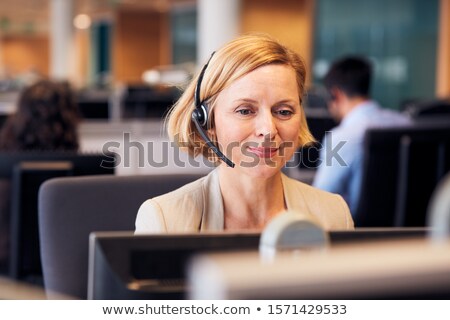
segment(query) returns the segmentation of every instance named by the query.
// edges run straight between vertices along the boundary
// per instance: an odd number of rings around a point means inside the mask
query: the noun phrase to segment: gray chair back
[[[134,230],[134,225],[137,212],[140,206],[145,200],[171,191],[199,178],[198,174],[186,175],[119,176],[95,176],[58,178],[49,180],[42,185],[39,192],[39,230],[41,246],[41,256],[45,288],[50,297],[53,292],[61,293],[83,299],[87,298],[88,248],[89,234],[94,231],[119,231]]]

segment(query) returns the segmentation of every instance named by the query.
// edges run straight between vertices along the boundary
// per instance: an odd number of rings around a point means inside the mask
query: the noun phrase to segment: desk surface
[[[11,280],[6,278],[0,277],[0,299],[5,300],[42,300],[47,299],[45,292],[42,288],[19,282]]]
[[[49,299],[64,300],[75,299],[69,296],[57,293],[51,293],[49,297],[42,287],[36,286],[6,278],[4,277],[0,277],[0,300],[44,300]]]

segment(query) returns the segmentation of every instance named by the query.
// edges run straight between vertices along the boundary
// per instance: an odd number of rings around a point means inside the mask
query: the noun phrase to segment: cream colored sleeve
[[[335,195],[342,208],[342,212],[345,218],[346,223],[346,230],[353,230],[354,228],[354,224],[351,213],[347,204],[343,198],[339,195]]]
[[[135,234],[152,234],[167,233],[167,229],[163,213],[158,203],[151,199],[149,199],[143,203],[140,207],[136,218],[135,227]]]

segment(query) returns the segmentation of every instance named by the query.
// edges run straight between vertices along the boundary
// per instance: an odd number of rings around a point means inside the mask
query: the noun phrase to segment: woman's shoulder
[[[197,227],[201,220],[202,209],[203,207],[205,190],[210,182],[210,174],[185,185],[173,191],[147,200],[143,203],[139,209],[136,221],[136,232],[150,232],[154,233],[175,232],[187,231]]]
[[[183,200],[187,197],[192,197],[201,193],[203,188],[208,182],[208,175],[206,175],[181,187],[165,194],[152,198],[151,200],[155,201],[161,204],[166,203],[171,203],[175,201]]]
[[[286,176],[285,183],[287,186],[287,196],[294,199],[294,203],[303,207],[307,207],[311,214],[319,218],[324,226],[328,230],[349,229],[353,229],[353,222],[349,208],[344,199],[340,195],[328,192],[309,185],[300,181],[287,177]],[[303,202],[302,205],[298,203]]]
[[[290,189],[294,189],[296,191],[300,191],[305,195],[312,196],[315,198],[324,199],[322,198],[328,199],[332,199],[336,197],[337,195],[317,188],[310,185],[301,181],[285,176],[285,180],[287,184]]]

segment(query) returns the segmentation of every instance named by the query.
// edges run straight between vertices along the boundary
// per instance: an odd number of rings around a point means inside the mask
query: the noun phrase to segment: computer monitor
[[[332,247],[325,251],[299,252],[295,255],[288,253],[279,256],[271,263],[263,263],[257,254],[224,253],[218,254],[203,254],[192,261],[189,270],[190,299],[227,299],[254,300],[258,299],[271,300],[281,299],[286,300],[308,300],[317,299],[326,300],[349,299],[450,299],[450,242],[439,245],[433,244],[427,239],[410,239],[399,241],[388,241],[369,243],[358,242],[338,247]]]
[[[326,109],[317,108],[319,109],[306,108],[305,111],[308,128],[317,142],[315,144],[306,146],[299,149],[295,156],[294,160],[299,169],[317,169],[320,164],[319,160],[321,144],[326,132],[337,126],[336,121],[331,116]]]
[[[39,250],[38,217],[38,193],[40,185],[45,181],[51,178],[66,176],[72,176],[106,174],[114,174],[115,170],[114,165],[115,159],[113,154],[82,154],[74,152],[25,152],[0,152],[0,179],[5,187],[1,196],[4,198],[2,210],[7,211],[3,214],[10,216],[10,221],[8,229],[10,245],[8,267],[8,273],[10,277],[34,283],[41,284],[42,280],[42,274]]]
[[[110,98],[111,92],[104,90],[85,90],[78,93],[76,101],[78,108],[83,119],[109,119],[111,116],[110,112],[111,108]]]
[[[134,235],[129,232],[99,232],[91,234],[90,240],[88,286],[88,299],[180,299],[184,297],[186,291],[184,281],[186,277],[184,266],[192,255],[200,252],[248,250],[257,248],[259,243],[259,233],[208,233],[165,235]]]
[[[163,118],[172,105],[176,102],[180,95],[180,91],[176,88],[157,88],[144,85],[130,85],[125,91],[121,102],[122,108],[122,114],[123,118]]]
[[[208,252],[257,251],[259,246],[260,233],[207,233],[164,235],[135,235],[130,232],[99,232],[91,234],[89,254],[88,299],[179,299],[186,298],[187,288],[185,283],[186,277],[186,267],[192,257],[196,254]],[[340,231],[330,232],[331,245],[355,242],[399,238],[424,237],[428,230],[424,228],[413,228],[409,229],[364,229],[353,231]]]
[[[420,227],[426,225],[426,216],[428,204],[432,193],[440,180],[450,169],[450,127],[448,123],[444,125],[431,124],[416,124],[408,127],[372,128],[366,132],[364,144],[364,154],[359,202],[354,217],[355,225],[359,227]]]
[[[81,153],[70,151],[16,151],[10,151],[6,152],[0,152],[0,178],[6,178],[10,179],[12,176],[14,166],[21,162],[32,162],[40,161],[44,162],[53,161],[69,161],[73,163],[73,175],[114,174],[116,163],[114,154]]]

